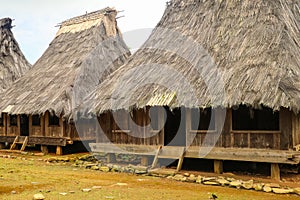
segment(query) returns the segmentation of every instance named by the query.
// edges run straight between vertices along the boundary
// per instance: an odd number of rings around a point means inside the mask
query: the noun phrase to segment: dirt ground
[[[205,200],[210,198],[212,193],[216,194],[220,200],[279,200],[286,200],[299,199],[299,196],[293,195],[278,195],[260,192],[241,190],[230,188],[211,186],[206,186],[193,183],[186,183],[160,178],[145,176],[139,176],[122,173],[106,173],[73,167],[71,164],[50,164],[45,162],[46,156],[33,156],[14,154],[0,153],[0,199],[14,200],[25,199],[32,199],[33,195],[37,193],[42,193],[48,199],[57,199],[61,200],[82,199],[96,200],[101,199],[126,199],[130,200],[159,199],[170,199]],[[297,179],[287,178],[283,184],[297,187],[300,185]],[[83,192],[82,189],[92,188],[91,192]],[[2,158],[4,155],[12,155],[14,158]],[[259,177],[262,181],[267,182],[271,180],[265,178]],[[101,189],[92,189],[94,186],[101,186]],[[246,180],[252,177],[241,177]],[[231,174],[225,174],[225,176],[235,176]],[[65,196],[59,193],[66,193]],[[203,174],[207,176],[213,174]]]

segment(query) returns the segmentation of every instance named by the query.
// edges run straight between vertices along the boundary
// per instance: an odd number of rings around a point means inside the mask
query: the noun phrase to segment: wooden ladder
[[[10,148],[10,150],[14,150],[17,146],[17,144],[22,144],[22,146],[20,150],[20,151],[24,151],[28,143],[29,138],[27,137],[29,136],[16,136],[16,137],[13,143]]]
[[[170,146],[166,146],[162,147],[163,146],[159,146],[157,150],[156,154],[153,161],[151,169],[155,168],[158,162],[158,159],[171,159],[178,160],[178,163],[176,171],[180,171],[182,167],[185,151],[185,147]]]

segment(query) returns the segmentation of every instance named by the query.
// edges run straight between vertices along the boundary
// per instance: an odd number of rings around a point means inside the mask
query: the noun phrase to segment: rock
[[[100,171],[105,172],[109,172],[110,171],[109,167],[105,166],[101,166],[100,169]]]
[[[203,177],[203,182],[210,181],[215,181],[216,179],[216,177]]]
[[[66,196],[68,194],[66,193],[59,193],[59,195]]]
[[[101,186],[93,186],[92,189],[101,189],[103,187]]]
[[[135,170],[135,174],[141,175],[142,174],[147,174],[147,170]]]
[[[117,165],[113,165],[111,169],[112,172],[120,172],[121,171],[121,167]]]
[[[181,181],[184,177],[183,175],[177,174],[174,176],[173,175],[173,179],[177,181]]]
[[[243,182],[242,185],[243,188],[249,190],[253,188],[253,182],[255,181],[251,180],[249,181]]]
[[[31,182],[32,185],[38,185],[40,183],[36,182]]]
[[[211,181],[206,181],[202,183],[205,185],[209,185],[214,186],[221,185],[219,183]]]
[[[85,188],[87,189],[82,189],[83,192],[90,192],[92,190],[89,188]]]
[[[220,185],[225,186],[230,184],[230,182],[223,178],[215,180],[220,184]]]
[[[33,200],[44,200],[45,198],[43,194],[39,193],[38,193],[33,196]]]
[[[92,165],[91,170],[98,170],[101,169],[97,166],[93,166]]]
[[[76,192],[74,191],[69,191],[70,194],[74,194]]]
[[[127,186],[129,184],[125,183],[118,183],[115,185],[120,186]]]
[[[11,191],[11,194],[17,194],[17,192],[15,191]]]
[[[230,182],[229,186],[234,187],[239,189],[241,187],[242,183],[241,181],[238,180]]]
[[[196,183],[202,183],[203,179],[203,177],[199,175],[196,179]]]
[[[294,188],[294,193],[300,195],[300,188]]]
[[[187,177],[183,177],[180,181],[182,182],[186,182],[187,181]]]
[[[168,176],[167,179],[173,179],[173,176]]]
[[[272,188],[268,186],[264,186],[263,189],[264,192],[272,192]]]
[[[272,188],[273,192],[276,194],[289,194],[294,192],[294,190],[293,189],[289,189],[277,188]]]
[[[258,191],[262,191],[263,189],[263,184],[259,183],[257,183],[253,185],[254,190]]]
[[[188,182],[196,182],[197,178],[195,175],[191,174],[187,179]]]
[[[185,178],[186,177],[189,177],[191,175],[188,173],[184,173]]]
[[[266,184],[265,186],[273,188],[280,188],[280,185],[276,183],[268,183],[270,184]]]

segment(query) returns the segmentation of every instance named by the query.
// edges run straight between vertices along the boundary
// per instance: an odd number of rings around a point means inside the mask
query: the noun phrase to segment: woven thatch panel
[[[300,109],[300,0],[213,0],[209,1],[203,0],[171,0],[168,5],[163,17],[143,47],[135,53],[125,65],[99,86],[97,90],[91,94],[90,99],[85,105],[90,112],[101,113],[107,110],[127,109],[131,107],[143,107],[147,105],[167,105],[171,107],[204,107],[208,106],[217,107],[230,107],[241,104],[247,104],[256,107],[263,105],[277,110],[281,107],[288,107],[298,113]]]
[[[117,27],[117,23],[115,18],[117,13],[114,9],[107,8],[96,12],[98,14],[93,13],[73,18],[62,23],[57,35],[41,58],[35,63],[32,69],[25,76],[20,79],[7,91],[5,96],[0,102],[1,111],[16,114],[41,114],[47,111],[53,112],[58,116],[62,114],[69,116],[73,108],[80,103],[82,99],[89,93],[101,82],[103,78],[123,64],[126,59],[129,55],[129,51],[124,43],[120,32]]]
[[[21,51],[17,42],[15,39],[11,30],[12,26],[12,20],[9,18],[0,19],[0,92],[2,92],[12,85],[15,80],[19,78],[31,68],[31,66],[26,59]]]

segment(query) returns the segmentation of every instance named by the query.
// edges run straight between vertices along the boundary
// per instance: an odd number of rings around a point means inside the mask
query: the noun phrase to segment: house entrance
[[[23,136],[29,136],[29,117],[26,115],[21,115],[20,120],[20,130],[21,128],[20,133],[20,135]]]
[[[164,129],[165,135],[164,145],[167,146],[186,146],[186,113],[184,108],[177,108],[172,111],[167,107],[165,107],[166,113],[167,113],[167,117]]]

